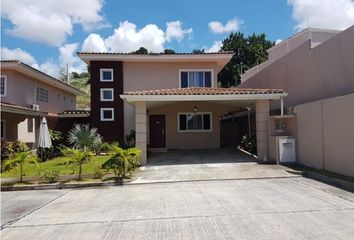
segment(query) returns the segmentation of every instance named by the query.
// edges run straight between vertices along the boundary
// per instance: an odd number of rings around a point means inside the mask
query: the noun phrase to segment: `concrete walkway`
[[[147,239],[151,240],[160,239],[287,239],[354,239],[354,194],[307,179],[299,177],[294,178],[184,182],[157,184],[144,184],[94,189],[68,190],[50,190],[18,192],[2,192],[2,200],[2,221],[5,225],[1,233],[1,240],[16,239],[46,239],[126,239]],[[18,215],[23,209],[27,210]]]
[[[130,183],[147,183],[185,181],[226,180],[236,179],[259,178],[297,177],[297,175],[292,174],[290,169],[286,167],[278,165],[258,164],[255,158],[235,149],[220,149],[216,150],[199,150],[169,151],[165,153],[152,153],[149,157],[149,162],[147,166],[141,167],[135,175],[135,179]]]

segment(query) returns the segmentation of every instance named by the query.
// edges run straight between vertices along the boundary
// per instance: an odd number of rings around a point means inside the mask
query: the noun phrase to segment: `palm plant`
[[[68,164],[75,164],[79,165],[78,180],[79,181],[83,180],[82,179],[82,167],[83,163],[87,162],[90,160],[93,153],[91,151],[84,149],[86,150],[81,150],[72,148],[68,148],[63,150],[63,154],[72,158],[73,161],[72,162],[68,162]]]
[[[85,125],[75,124],[73,128],[69,131],[68,138],[68,142],[73,145],[74,148],[79,149],[85,150],[89,149],[93,149],[102,142],[101,136],[99,134],[96,128],[89,129],[89,125]]]
[[[6,161],[5,165],[5,169],[10,169],[14,167],[19,167],[20,171],[20,182],[23,182],[23,165],[29,160],[35,160],[35,158],[32,153],[31,151],[21,151],[23,152],[14,153],[9,160]]]
[[[133,169],[139,166],[139,160],[141,156],[141,151],[135,148],[123,149],[118,146],[114,144],[112,144],[111,149],[113,156],[101,166],[106,169],[112,169],[113,167],[116,176],[119,177],[125,178],[129,175],[130,176]]]

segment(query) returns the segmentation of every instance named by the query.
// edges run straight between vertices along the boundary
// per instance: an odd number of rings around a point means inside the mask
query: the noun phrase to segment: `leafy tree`
[[[74,148],[82,150],[91,150],[95,148],[95,146],[96,146],[102,142],[101,136],[99,134],[96,128],[89,129],[89,125],[85,124],[75,124],[73,128],[69,131],[68,136],[68,142],[74,146]]]
[[[20,171],[20,182],[23,182],[23,166],[27,161],[31,160],[36,161],[36,160],[31,151],[21,151],[23,152],[18,152],[13,154],[10,159],[5,162],[5,169],[10,169],[15,167],[19,167]]]
[[[205,53],[205,49],[195,49],[191,52],[194,54],[200,54]]]
[[[176,52],[172,49],[165,49],[164,52],[166,54],[175,54]]]
[[[141,156],[141,151],[135,148],[123,149],[118,146],[118,145],[113,144],[112,143],[111,148],[113,155],[110,159],[103,164],[102,167],[106,169],[112,169],[113,167],[116,176],[119,177],[125,178],[129,175],[130,176],[133,169],[139,166],[140,165],[139,160]]]
[[[141,47],[137,50],[130,53],[137,54],[148,54],[148,50],[146,48],[142,47]]]
[[[274,46],[274,42],[267,40],[265,33],[257,34],[253,34],[245,38],[244,33],[238,32],[236,33],[231,33],[230,36],[223,40],[223,45],[221,48],[222,51],[233,51],[235,54],[231,60],[219,74],[218,78],[221,84],[221,86],[226,87],[235,86],[240,83],[240,76],[247,70],[267,60],[267,51],[270,47]]]

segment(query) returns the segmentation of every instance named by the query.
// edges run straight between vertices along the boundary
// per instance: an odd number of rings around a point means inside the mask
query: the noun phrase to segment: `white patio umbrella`
[[[39,132],[39,135],[38,142],[37,146],[41,148],[49,148],[53,145],[52,144],[50,136],[48,127],[46,118],[44,116],[41,121]]]

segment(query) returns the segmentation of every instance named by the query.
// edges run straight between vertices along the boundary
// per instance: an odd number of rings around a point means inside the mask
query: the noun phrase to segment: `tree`
[[[175,54],[176,52],[172,49],[165,49],[164,52],[164,54]]]
[[[35,162],[35,158],[33,155],[31,151],[22,151],[24,152],[19,152],[15,153],[11,156],[10,160],[7,160],[5,164],[5,169],[10,169],[14,167],[19,167],[20,171],[20,182],[23,182],[23,165],[29,160],[34,160]]]
[[[205,49],[195,49],[191,52],[194,54],[200,54],[205,53]]]
[[[240,32],[235,33],[231,33],[230,36],[223,40],[223,45],[221,48],[222,51],[233,51],[235,54],[231,60],[224,68],[219,74],[218,78],[221,84],[221,86],[226,87],[235,86],[240,83],[240,76],[247,70],[267,60],[267,51],[270,47],[274,46],[274,42],[267,40],[265,33],[257,34],[253,34],[247,37],[246,37]]]
[[[78,177],[78,181],[81,181],[82,179],[82,167],[83,163],[88,162],[93,154],[91,151],[85,149],[85,150],[70,148],[68,148],[63,150],[63,154],[66,156],[71,157],[73,161],[72,162],[68,162],[68,164],[75,164],[79,165]]]
[[[73,128],[69,131],[68,136],[68,142],[73,145],[74,148],[82,150],[93,150],[96,146],[102,142],[101,136],[99,134],[96,128],[89,129],[89,125],[85,124],[79,125],[81,124],[75,124]]]
[[[137,54],[148,54],[148,50],[146,48],[142,47],[141,47],[137,50],[130,53]]]

